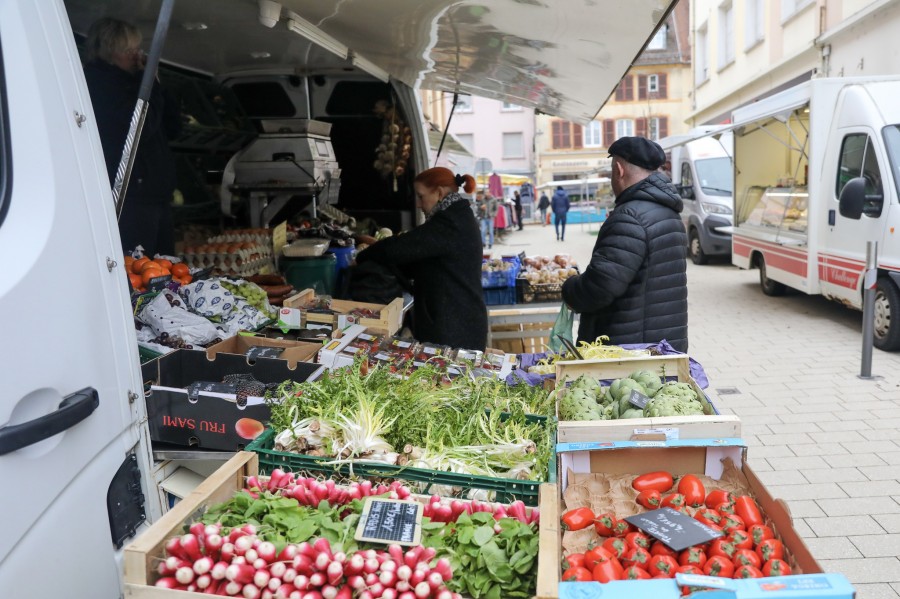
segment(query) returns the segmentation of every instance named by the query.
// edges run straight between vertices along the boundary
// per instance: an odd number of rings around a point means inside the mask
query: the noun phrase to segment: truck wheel
[[[756,262],[756,266],[759,271],[760,286],[764,294],[768,296],[781,296],[785,294],[786,290],[786,286],[783,284],[768,278],[766,271],[765,258],[761,255],[757,255]]]
[[[874,346],[885,351],[892,351],[900,349],[900,292],[892,281],[887,278],[879,278],[876,284],[875,295],[874,320]]]
[[[691,228],[689,234],[689,252],[691,259],[694,264],[701,265],[708,263],[708,257],[703,251],[698,232],[695,228]]]

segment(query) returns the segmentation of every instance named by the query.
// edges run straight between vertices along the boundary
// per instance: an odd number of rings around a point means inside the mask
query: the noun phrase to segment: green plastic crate
[[[521,500],[528,506],[538,506],[540,482],[462,474],[417,468],[366,463],[334,464],[332,457],[323,457],[276,451],[274,447],[275,432],[268,427],[262,435],[249,444],[245,450],[257,452],[259,459],[259,471],[267,475],[275,468],[298,473],[329,475],[338,475],[342,477],[385,478],[397,479],[426,484],[424,492],[429,494],[432,485],[452,486],[467,490],[476,489],[496,492],[495,501],[505,503]],[[548,482],[556,482],[556,454],[555,442],[549,465]],[[534,419],[547,419],[539,416]]]
[[[164,355],[160,353],[144,347],[139,345],[138,347],[139,351],[139,356],[141,364],[144,364]]]

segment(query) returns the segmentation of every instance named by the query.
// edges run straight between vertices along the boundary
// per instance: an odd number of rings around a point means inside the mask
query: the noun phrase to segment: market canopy
[[[573,189],[585,187],[596,187],[601,185],[610,183],[610,178],[606,177],[596,177],[594,178],[577,179],[571,180],[553,181],[539,185],[536,189],[555,189],[561,185],[564,189]]]
[[[531,179],[528,175],[524,175],[503,173],[497,173],[500,177],[503,186],[519,186],[531,180]],[[476,182],[480,185],[488,185],[490,176],[494,173],[487,174],[478,174],[476,177]]]

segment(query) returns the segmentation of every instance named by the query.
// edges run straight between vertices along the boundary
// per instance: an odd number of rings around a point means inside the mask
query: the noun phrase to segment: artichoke
[[[634,380],[646,389],[646,395],[651,396],[652,397],[660,388],[663,384],[661,377],[652,371],[648,370],[641,370],[631,373],[627,378]]]

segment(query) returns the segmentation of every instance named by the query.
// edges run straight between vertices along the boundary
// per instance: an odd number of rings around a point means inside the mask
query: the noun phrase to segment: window
[[[781,0],[782,18],[782,23],[788,20],[803,9],[813,4],[815,0]]]
[[[455,134],[455,137],[460,144],[467,150],[474,155],[475,153],[474,138],[474,134],[470,133],[465,134]]]
[[[647,92],[652,93],[658,92],[659,88],[659,79],[658,75],[649,75],[647,79]]]
[[[503,159],[512,158],[524,158],[524,138],[523,133],[519,132],[502,134],[503,154]]]
[[[764,11],[764,0],[745,0],[745,49],[750,49],[763,40],[765,20]]]
[[[840,198],[840,194],[847,182],[854,178],[862,177],[866,180],[865,194],[883,195],[882,179],[875,154],[873,145],[867,134],[852,134],[845,137],[842,146],[836,184],[836,198]]]
[[[696,39],[695,83],[699,85],[709,79],[709,47],[708,30],[706,24],[697,29]]]
[[[634,135],[634,120],[630,119],[620,119],[616,121],[616,137],[619,138]]]
[[[602,124],[598,121],[592,121],[584,130],[584,147],[600,147],[603,145],[602,132]]]
[[[721,70],[734,62],[735,58],[734,27],[734,9],[731,0],[721,5],[718,10],[718,68]]]
[[[457,100],[455,111],[463,113],[469,113],[473,111],[472,98],[469,96],[458,95]]]
[[[522,107],[518,105],[511,103],[507,102],[503,102],[501,110],[505,112],[507,111],[511,112],[514,111],[521,111]]]
[[[683,190],[680,196],[684,199],[694,199],[693,188],[693,178],[689,163],[686,162],[681,165],[681,185]]]
[[[667,46],[668,24],[663,24],[657,31],[647,46],[646,50],[665,50]]]
[[[654,99],[667,99],[667,73],[660,73],[662,74],[644,75],[638,75],[638,100],[644,100],[649,98]]]
[[[583,128],[579,125],[560,120],[554,120],[551,125],[552,139],[552,149],[564,149],[581,148],[583,141]]]
[[[616,89],[615,96],[615,101],[633,101],[634,99],[633,77],[630,75],[626,75],[620,82]]]
[[[654,117],[647,119],[648,130],[646,136],[654,141],[658,141],[658,140],[668,136],[668,117],[662,116],[664,117]]]

